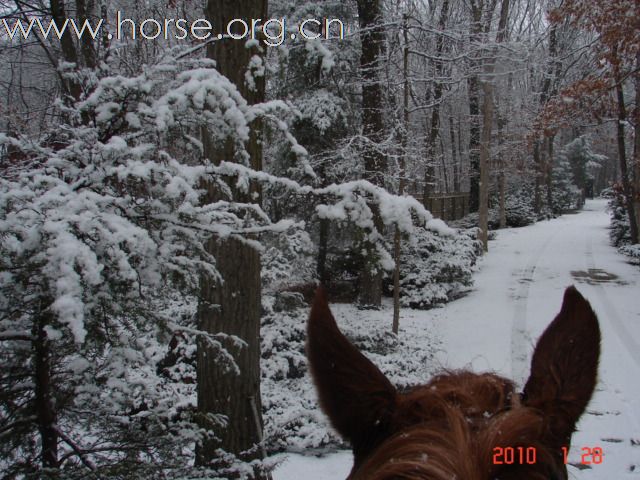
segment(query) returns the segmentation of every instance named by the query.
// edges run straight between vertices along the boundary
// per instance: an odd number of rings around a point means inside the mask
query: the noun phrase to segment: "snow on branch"
[[[0,341],[20,341],[31,342],[35,340],[35,338],[29,332],[25,331],[4,331],[0,333]]]
[[[318,188],[300,184],[292,179],[277,176],[261,171],[257,171],[239,164],[224,162],[217,166],[210,166],[209,171],[213,174],[237,177],[238,182],[256,181],[260,183],[279,186],[299,195],[312,195],[322,199],[333,198],[335,202],[319,203],[315,209],[321,218],[337,220],[349,220],[363,229],[374,231],[372,205],[377,205],[384,225],[397,227],[402,233],[411,234],[416,225],[422,225],[428,230],[443,235],[454,235],[455,231],[447,226],[442,220],[433,218],[431,214],[419,201],[412,197],[395,195],[365,180],[360,180]]]
[[[202,273],[221,281],[214,256],[204,247],[209,238],[233,236],[260,248],[256,235],[266,232],[280,233],[303,228],[305,223],[287,219],[274,222],[258,203],[233,199],[231,185],[247,193],[252,183],[281,188],[293,194],[314,197],[318,217],[350,222],[359,227],[369,240],[376,244],[384,267],[392,265],[383,234],[376,229],[374,218],[377,214],[385,226],[394,227],[410,237],[417,225],[446,236],[454,232],[430,214],[415,198],[396,196],[364,180],[318,188],[252,169],[246,146],[254,120],[263,119],[276,125],[299,160],[307,179],[317,178],[307,160],[307,152],[292,135],[285,120],[294,110],[287,102],[273,101],[249,106],[235,86],[204,60],[172,61],[157,64],[136,77],[111,76],[98,80],[92,93],[78,105],[78,112],[93,119],[89,126],[62,126],[45,141],[0,134],[0,144],[11,146],[29,160],[17,164],[10,175],[0,179],[0,272],[19,270],[23,276],[36,275],[40,288],[50,293],[48,308],[58,321],[49,331],[54,338],[67,328],[76,344],[86,341],[88,317],[106,305],[114,312],[134,307],[146,290],[159,290],[172,277],[195,292]],[[193,135],[200,135],[205,128],[211,142],[221,145],[232,142],[236,156],[214,165],[204,158],[203,142]],[[24,296],[15,292],[16,276],[0,275],[0,309],[11,304],[10,295]],[[210,188],[217,192],[217,201],[202,202]],[[23,328],[19,321],[10,328]]]

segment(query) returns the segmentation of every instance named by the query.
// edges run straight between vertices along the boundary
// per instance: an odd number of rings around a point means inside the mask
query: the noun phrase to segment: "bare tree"
[[[471,212],[478,211],[480,194],[480,125],[479,121],[480,115],[480,90],[478,72],[481,62],[473,57],[470,63],[470,72],[467,83],[469,111],[469,160],[470,166],[469,171],[470,193],[469,206]],[[485,14],[485,0],[471,0],[470,4],[471,12],[470,42],[473,46],[479,44],[482,31],[482,19]]]
[[[495,71],[495,66],[496,46],[493,52],[489,57],[484,66],[484,74],[486,77],[482,82],[482,89],[484,94],[482,111],[483,121],[480,147],[480,171],[479,194],[479,226],[481,230],[481,239],[483,243],[484,250],[488,251],[488,215],[490,152],[491,135],[493,123],[493,115],[494,111],[493,98],[493,79],[491,78]],[[498,30],[496,37],[496,44],[502,43],[506,36],[507,21],[509,13],[509,0],[502,0]]]
[[[434,182],[434,167],[436,146],[441,127],[440,114],[443,92],[443,85],[442,80],[444,67],[444,63],[442,58],[445,44],[445,39],[444,34],[439,34],[436,39],[436,45],[434,65],[435,67],[435,80],[433,83],[433,107],[431,113],[431,118],[427,128],[426,143],[426,159],[427,165],[425,169],[425,199],[428,197],[431,190],[431,186]],[[438,22],[438,31],[444,32],[449,15],[449,0],[444,0],[440,12]]]
[[[401,143],[399,180],[398,189],[398,195],[404,195],[407,153],[409,120],[409,70],[408,72],[409,60],[408,23],[408,16],[406,13],[403,17],[402,29],[403,37],[403,119]],[[394,287],[393,296],[394,314],[393,312],[392,332],[398,335],[399,329],[400,307],[400,269],[401,247],[401,235],[397,226],[394,235],[394,255],[395,265],[393,277]]]
[[[639,243],[639,238],[637,218],[635,208],[638,202],[636,198],[638,192],[634,190],[634,185],[631,178],[631,173],[628,166],[625,137],[625,126],[628,116],[625,101],[623,87],[623,78],[619,63],[617,44],[611,50],[614,58],[613,65],[613,78],[615,82],[615,95],[617,111],[616,136],[618,148],[618,153],[622,185],[625,197],[630,229],[631,243]]]

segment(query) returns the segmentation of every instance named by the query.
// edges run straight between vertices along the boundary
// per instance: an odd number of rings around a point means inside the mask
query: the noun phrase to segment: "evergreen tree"
[[[574,182],[574,176],[571,164],[566,152],[564,151],[555,159],[554,168],[552,174],[552,204],[550,207],[553,212],[559,214],[581,207],[583,203],[582,192]]]
[[[563,147],[554,161],[554,168],[552,172],[552,203],[551,208],[554,213],[562,213],[566,211],[582,207],[586,197],[593,195],[593,186],[595,175],[606,160],[605,156],[597,154],[592,151],[590,140],[586,134],[574,139]]]

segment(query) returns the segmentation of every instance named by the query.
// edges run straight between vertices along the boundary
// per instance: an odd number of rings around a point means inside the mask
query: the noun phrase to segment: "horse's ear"
[[[548,420],[550,441],[558,445],[568,445],[578,420],[585,410],[595,388],[600,350],[601,335],[597,318],[590,305],[576,289],[572,286],[566,289],[561,310],[539,339],[532,358],[530,377],[524,387],[523,402],[528,406],[541,410]]]
[[[340,435],[351,442],[356,464],[390,434],[390,422],[396,403],[396,390],[380,370],[357,349],[339,330],[329,307],[324,289],[320,287],[316,292],[308,324],[307,351],[311,372],[317,388],[321,406]]]

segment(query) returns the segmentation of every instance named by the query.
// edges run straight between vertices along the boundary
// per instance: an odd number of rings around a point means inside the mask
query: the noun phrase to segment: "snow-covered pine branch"
[[[90,118],[88,125],[63,124],[37,139],[29,135],[0,134],[0,143],[13,151],[0,180],[0,348],[17,368],[32,354],[24,340],[30,339],[58,370],[57,435],[62,439],[60,457],[80,469],[94,466],[99,470],[124,461],[127,449],[149,449],[149,461],[137,467],[148,474],[171,459],[178,465],[193,455],[193,444],[205,434],[194,422],[195,386],[183,379],[194,378],[195,338],[208,343],[220,363],[237,372],[232,349],[242,347],[235,338],[218,338],[198,331],[193,315],[173,317],[172,312],[184,310],[174,292],[197,293],[202,273],[217,280],[216,258],[204,247],[209,238],[233,236],[260,248],[258,233],[281,234],[302,229],[305,223],[290,217],[274,222],[259,204],[234,201],[230,187],[248,191],[252,182],[286,189],[290,194],[313,197],[318,217],[352,222],[376,243],[383,268],[393,266],[382,232],[377,231],[371,219],[374,205],[387,227],[395,225],[409,236],[419,224],[445,235],[452,232],[412,198],[394,196],[364,180],[318,188],[286,177],[253,170],[245,147],[253,121],[258,117],[275,126],[299,161],[305,178],[313,182],[316,176],[306,160],[306,152],[289,131],[286,117],[293,112],[287,103],[278,101],[249,106],[232,84],[207,62],[168,59],[135,77],[109,76],[96,81],[94,90],[69,118]],[[199,134],[204,127],[215,143],[233,142],[237,156],[216,166],[205,160]],[[3,408],[0,412],[0,425],[28,414]],[[203,204],[205,185],[219,190],[219,200]],[[164,346],[172,336],[185,339],[167,356]],[[37,400],[25,381],[26,406]],[[176,435],[184,447],[175,451]],[[13,448],[6,455],[22,455]],[[34,332],[16,337],[15,332]]]

